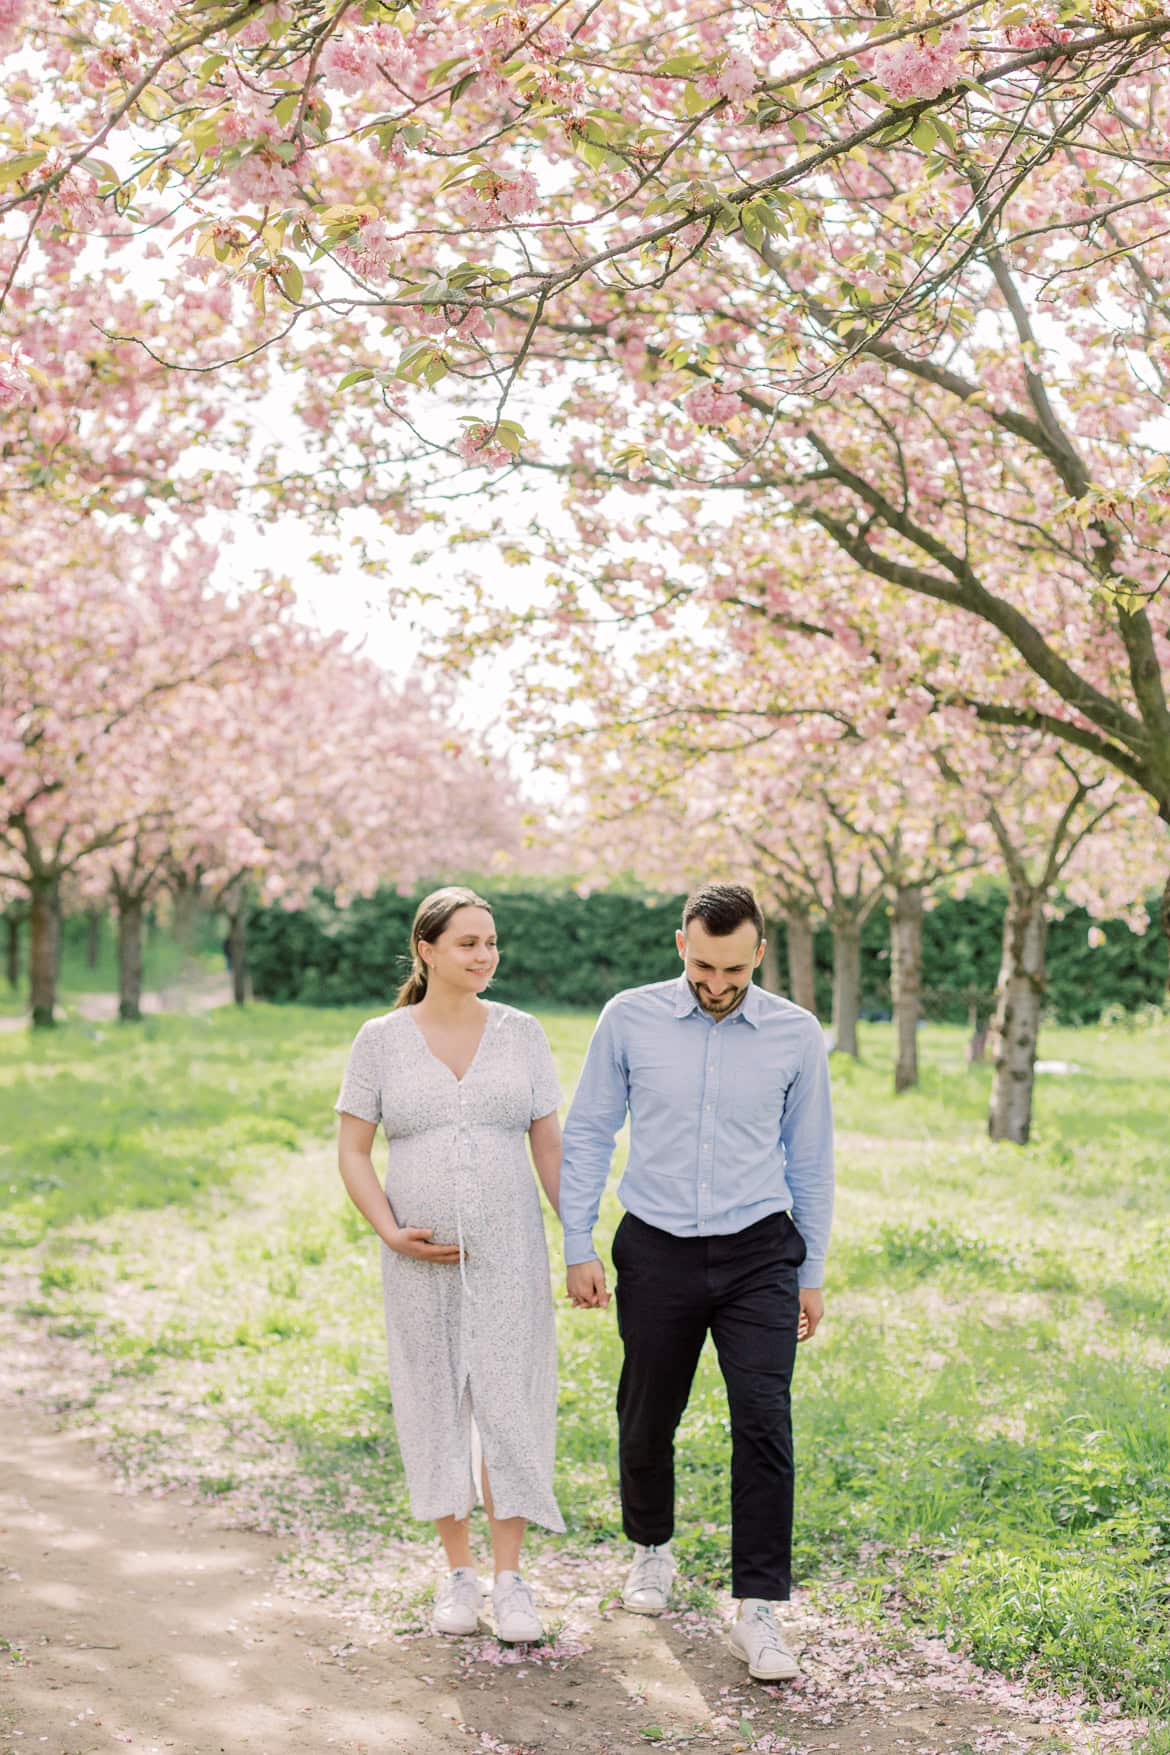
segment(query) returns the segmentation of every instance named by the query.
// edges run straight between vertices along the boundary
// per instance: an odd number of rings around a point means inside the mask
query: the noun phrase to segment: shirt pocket
[[[783,1119],[788,1091],[797,1074],[796,1064],[786,1062],[780,1065],[768,1066],[740,1065],[728,1070],[720,1096],[720,1118],[738,1122],[762,1133],[767,1132],[773,1142],[778,1141]]]
[[[653,1111],[658,1111],[662,1105],[669,1105],[673,1111],[685,1105],[685,1088],[677,1062],[664,1055],[651,1055],[643,1054],[629,1060],[627,1074],[632,1108],[635,1113],[639,1100]]]

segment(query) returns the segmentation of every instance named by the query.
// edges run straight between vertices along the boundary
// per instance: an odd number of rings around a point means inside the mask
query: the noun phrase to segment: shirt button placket
[[[711,1221],[713,1169],[716,1107],[718,1102],[719,1052],[720,1045],[717,1027],[712,1025],[709,1030],[702,1112],[700,1118],[700,1137],[698,1227],[700,1234],[706,1233]]]

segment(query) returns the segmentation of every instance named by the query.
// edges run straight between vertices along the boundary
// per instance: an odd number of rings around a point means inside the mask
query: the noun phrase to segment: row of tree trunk
[[[1029,1139],[1038,1042],[1045,992],[1047,923],[1044,887],[1013,882],[1006,905],[995,1009],[985,1044],[976,1018],[972,1058],[991,1057],[994,1066],[988,1125],[990,1138],[1024,1144]],[[925,899],[921,885],[897,888],[891,907],[891,998],[895,1044],[894,1093],[911,1090],[919,1083],[918,1032],[922,1014],[922,925]],[[858,1057],[862,921],[855,912],[830,920],[833,944],[832,1040],[834,1052]],[[792,910],[784,920],[789,977],[789,998],[809,1011],[816,1011],[813,919],[807,910]],[[765,986],[779,991],[779,961],[773,941],[761,972]]]
[[[1036,1056],[1045,989],[1046,918],[1043,889],[1013,882],[1006,907],[996,1008],[986,1048],[995,1063],[988,1126],[992,1139],[1026,1143],[1030,1134]],[[891,934],[891,989],[895,1047],[894,1089],[897,1094],[917,1086],[924,896],[920,886],[898,887],[893,898]],[[53,1024],[61,939],[61,914],[58,887],[49,882],[33,886],[27,906],[6,914],[6,969],[10,988],[20,986],[20,932],[28,921],[30,1013],[36,1028]],[[834,952],[832,1026],[834,1052],[858,1056],[862,919],[855,911],[831,920]],[[131,1022],[141,1019],[146,898],[142,892],[116,892],[120,1019]],[[814,928],[810,912],[793,909],[784,921],[791,999],[815,1013]],[[235,1002],[243,1006],[248,996],[246,900],[233,896],[226,943]],[[175,931],[180,943],[192,943],[198,895],[181,889],[175,898]],[[781,983],[774,941],[762,972],[765,985],[776,991]],[[87,946],[91,966],[96,960],[100,916],[90,910]]]
[[[28,926],[28,982],[30,1019],[35,1029],[54,1025],[59,977],[61,936],[60,886],[50,881],[32,883],[27,903],[5,912],[5,958],[7,983],[14,992],[22,986],[21,935]],[[117,923],[118,1015],[125,1022],[141,1021],[147,897],[142,891],[114,889]],[[232,897],[225,948],[230,963],[234,1001],[241,1006],[248,998],[247,937],[247,899]],[[199,902],[197,894],[185,894],[175,899],[174,928],[177,941],[189,948],[193,943]],[[100,941],[101,914],[92,908],[87,915],[86,959],[91,968],[96,965]]]

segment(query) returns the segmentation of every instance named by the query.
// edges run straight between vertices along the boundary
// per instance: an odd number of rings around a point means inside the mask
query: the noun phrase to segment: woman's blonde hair
[[[394,1009],[419,1003],[427,991],[428,969],[419,949],[421,942],[433,943],[446,928],[455,912],[462,907],[475,906],[492,912],[490,903],[469,888],[458,886],[445,886],[424,897],[416,910],[411,929],[411,969],[394,1002]]]

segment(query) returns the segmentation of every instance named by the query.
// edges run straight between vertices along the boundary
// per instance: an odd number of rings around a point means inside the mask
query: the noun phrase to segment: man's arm
[[[821,1027],[812,1022],[802,1056],[800,1069],[787,1092],[780,1136],[785,1150],[786,1177],[793,1201],[793,1219],[806,1244],[807,1256],[799,1271],[804,1338],[811,1337],[823,1312],[822,1291],[833,1209],[835,1181],[833,1147],[833,1129],[828,1059]]]
[[[615,1138],[627,1115],[628,1081],[617,1023],[612,1004],[604,1010],[595,1029],[565,1125],[560,1197],[569,1294],[575,1304],[602,1305],[608,1302],[603,1271],[593,1245],[592,1234],[612,1160]]]

